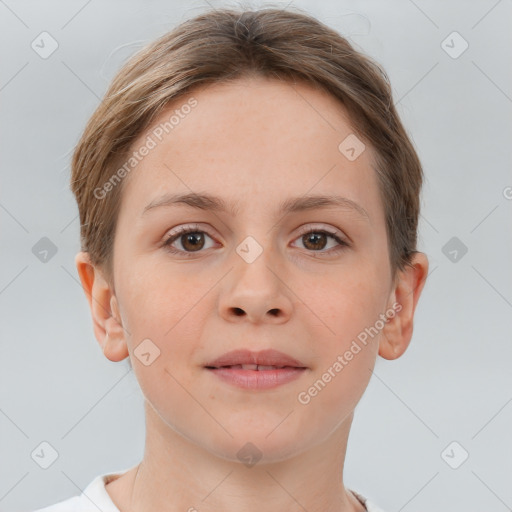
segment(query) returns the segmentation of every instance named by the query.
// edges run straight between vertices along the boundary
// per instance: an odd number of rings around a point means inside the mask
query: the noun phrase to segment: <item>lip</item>
[[[255,352],[244,349],[228,352],[205,366],[207,370],[229,384],[246,389],[258,390],[274,388],[297,379],[308,369],[303,363],[292,357],[279,351],[272,349]],[[274,366],[283,368],[265,369],[243,369],[240,365]]]
[[[265,366],[283,366],[299,368],[308,368],[302,362],[282,352],[272,349],[268,349],[256,352],[245,349],[238,349],[226,353],[204,366],[218,368],[224,366],[229,366],[245,364],[255,364]]]

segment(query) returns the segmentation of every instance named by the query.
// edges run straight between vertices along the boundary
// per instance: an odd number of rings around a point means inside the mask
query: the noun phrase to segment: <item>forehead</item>
[[[152,149],[143,157],[130,175],[123,192],[123,206],[128,202],[131,211],[142,212],[147,204],[165,192],[195,193],[206,192],[251,207],[251,199],[260,206],[281,203],[286,196],[299,196],[309,193],[340,193],[363,205],[373,219],[382,214],[373,162],[372,150],[369,146],[354,160],[349,160],[338,147],[348,137],[354,137],[354,131],[344,105],[331,95],[303,82],[296,83],[264,78],[245,78],[231,82],[198,87],[169,104],[136,141],[130,151],[136,150],[151,140]]]

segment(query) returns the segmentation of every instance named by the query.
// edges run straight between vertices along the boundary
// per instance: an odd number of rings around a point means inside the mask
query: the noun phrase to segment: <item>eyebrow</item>
[[[190,194],[166,194],[150,202],[144,209],[141,216],[156,208],[176,206],[182,204],[198,209],[219,212],[229,212],[233,216],[237,216],[239,212],[238,202],[228,204],[224,199],[208,194],[188,193]],[[305,211],[320,208],[338,207],[339,208],[353,211],[366,220],[370,221],[367,211],[360,205],[354,201],[348,198],[336,195],[307,195],[309,196],[294,197],[287,199],[280,204],[278,211],[278,215],[283,215],[289,213]]]

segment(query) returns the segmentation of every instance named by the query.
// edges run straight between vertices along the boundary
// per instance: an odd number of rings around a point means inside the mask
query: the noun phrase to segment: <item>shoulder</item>
[[[120,512],[113,502],[106,490],[105,485],[110,481],[120,476],[125,470],[112,473],[108,473],[99,475],[90,482],[80,495],[74,496],[54,504],[38,509],[32,512],[98,512],[99,509],[103,512]]]
[[[376,505],[369,499],[361,494],[351,489],[350,491],[352,492],[365,507],[367,511],[368,512],[384,512],[383,510]]]

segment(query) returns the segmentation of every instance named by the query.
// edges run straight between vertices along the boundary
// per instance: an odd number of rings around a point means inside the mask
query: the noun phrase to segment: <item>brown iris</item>
[[[305,247],[308,248],[316,250],[325,248],[327,242],[327,238],[325,234],[319,233],[308,233],[302,237],[303,242]],[[309,244],[313,247],[308,247],[308,243],[311,241],[313,243]]]
[[[192,232],[184,234],[179,238],[181,238],[181,242],[186,251],[194,251],[201,250],[205,244],[204,234],[200,232]]]

